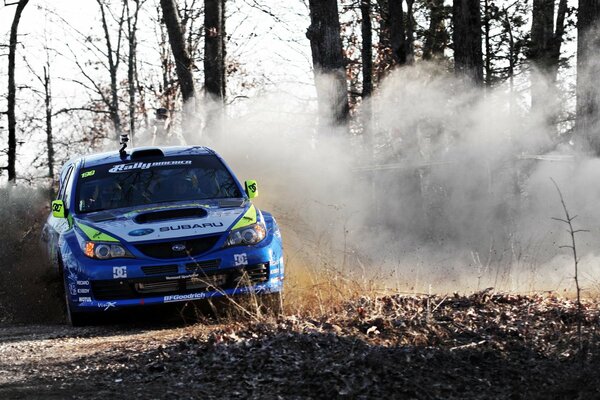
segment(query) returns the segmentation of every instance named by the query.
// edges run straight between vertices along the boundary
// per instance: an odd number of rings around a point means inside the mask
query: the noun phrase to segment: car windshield
[[[86,213],[104,210],[167,202],[225,198],[238,198],[243,197],[234,179],[219,159],[213,155],[203,156],[173,157],[156,160],[104,165],[82,169],[78,180],[76,204],[78,213]]]

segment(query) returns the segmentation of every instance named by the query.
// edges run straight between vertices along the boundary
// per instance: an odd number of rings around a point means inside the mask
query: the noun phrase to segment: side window
[[[69,181],[69,179],[73,169],[72,165],[65,173],[61,178],[62,178],[59,189],[58,195],[58,199],[65,201],[64,200],[65,190],[67,185]]]
[[[75,175],[77,175],[72,172],[76,168],[71,168],[66,179],[65,190],[63,194],[63,200],[65,204],[65,207],[68,208],[70,204],[70,200],[72,192],[73,187],[73,183],[75,179]]]

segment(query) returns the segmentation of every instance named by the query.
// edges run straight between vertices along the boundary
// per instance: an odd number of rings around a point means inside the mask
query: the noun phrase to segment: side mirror
[[[250,199],[257,197],[259,193],[258,192],[257,182],[254,180],[246,180],[245,183],[245,189],[246,193]]]
[[[51,205],[52,209],[52,215],[57,218],[66,218],[67,214],[63,200],[54,200]]]

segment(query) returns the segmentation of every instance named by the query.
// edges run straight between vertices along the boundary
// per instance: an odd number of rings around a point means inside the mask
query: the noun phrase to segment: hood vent
[[[207,211],[201,208],[184,208],[182,209],[170,209],[152,212],[145,213],[137,215],[134,219],[135,222],[141,224],[159,221],[163,221],[167,220],[178,219],[194,218],[195,219],[199,218],[203,218],[207,216]]]

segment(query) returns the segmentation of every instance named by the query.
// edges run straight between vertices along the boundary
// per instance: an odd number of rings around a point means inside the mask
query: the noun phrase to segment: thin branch
[[[584,230],[575,230],[573,227],[572,222],[575,217],[571,217],[565,202],[561,191],[558,185],[554,179],[550,178],[554,185],[558,193],[566,218],[563,222],[567,224],[569,228],[567,231],[570,235],[571,239],[571,245],[559,246],[559,248],[571,248],[573,254],[574,266],[574,271],[575,273],[574,278],[576,287],[577,301],[577,328],[580,354],[583,356],[582,351],[583,347],[582,342],[582,312],[583,308],[581,302],[581,289],[579,284],[578,267],[579,260],[576,247],[575,234],[579,231],[586,231]]]
[[[64,108],[60,110],[53,113],[52,116],[55,116],[60,114],[67,113],[75,111],[87,111],[100,114],[110,114],[111,112],[106,110],[92,109],[94,108],[84,107],[73,107],[71,108]]]

